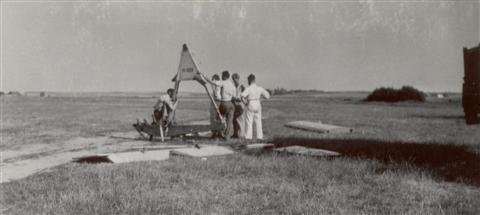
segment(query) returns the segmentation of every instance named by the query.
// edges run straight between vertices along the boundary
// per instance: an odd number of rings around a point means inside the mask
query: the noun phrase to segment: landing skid
[[[167,128],[163,128],[163,132],[165,137],[175,137],[184,136],[190,134],[197,134],[201,132],[205,132],[213,130],[220,130],[224,127],[222,126],[200,125],[171,125]],[[161,137],[159,125],[158,124],[138,123],[132,125],[136,130],[143,138],[147,138],[144,134],[148,135],[150,141],[152,141],[154,137]]]

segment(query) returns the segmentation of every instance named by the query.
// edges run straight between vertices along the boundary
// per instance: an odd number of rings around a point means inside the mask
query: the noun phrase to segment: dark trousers
[[[222,135],[224,138],[229,139],[230,137],[230,133],[232,126],[233,119],[234,113],[234,104],[230,101],[222,101],[220,104],[219,110],[222,115],[226,120],[226,128],[224,131]]]
[[[238,119],[243,113],[244,112],[243,107],[241,104],[234,104],[234,109],[233,126],[234,132],[233,137],[238,138],[240,137],[240,129],[242,129],[243,128]]]

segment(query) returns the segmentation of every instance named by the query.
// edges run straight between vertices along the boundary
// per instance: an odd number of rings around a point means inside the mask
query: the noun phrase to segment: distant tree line
[[[0,96],[6,95],[15,96],[20,96],[23,95],[19,92],[17,91],[10,91],[7,93],[6,93],[2,91],[0,91]]]
[[[313,89],[306,90],[296,89],[289,90],[287,89],[278,87],[274,89],[265,89],[272,95],[286,95],[291,94],[308,93],[321,93],[324,91]]]

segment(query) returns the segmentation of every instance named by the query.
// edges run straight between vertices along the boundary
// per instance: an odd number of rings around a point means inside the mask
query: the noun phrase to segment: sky
[[[171,79],[177,71],[182,44],[187,43],[202,73],[209,76],[224,70],[239,74],[244,82],[250,73],[257,75],[257,83],[265,88],[310,89],[337,91],[372,90],[380,86],[395,87],[410,85],[425,91],[461,91],[463,76],[463,47],[471,48],[480,44],[479,1],[268,1],[187,1],[183,2],[165,1],[9,1],[1,1],[1,91],[135,91],[162,91],[173,86]],[[203,89],[195,82],[181,83],[181,91],[199,91]]]

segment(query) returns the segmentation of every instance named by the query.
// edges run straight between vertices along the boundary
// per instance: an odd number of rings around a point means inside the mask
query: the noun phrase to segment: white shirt
[[[219,81],[215,84],[218,84],[221,89],[221,101],[231,101],[232,99],[232,97],[234,97],[236,93],[236,88],[232,82],[233,81],[227,80],[222,80],[220,81]]]
[[[169,95],[162,95],[161,97],[160,95],[160,99],[156,102],[158,103],[154,106],[154,109],[159,109],[165,104],[171,109],[173,109],[174,105]]]
[[[220,87],[213,85],[212,84],[213,95],[215,100],[221,100],[221,87]],[[217,84],[220,82],[218,81],[212,81]]]
[[[236,87],[236,91],[235,98],[241,98],[241,96],[243,85],[239,84],[241,85],[239,85]]]
[[[270,94],[263,88],[258,86],[254,83],[253,83],[244,90],[241,94],[241,96],[245,98],[249,101],[260,100],[260,99],[262,96],[268,99],[270,98]]]

